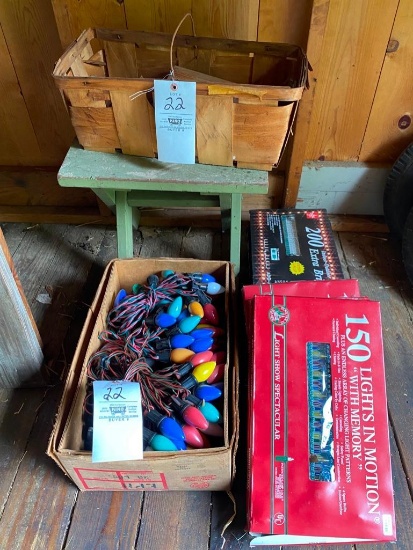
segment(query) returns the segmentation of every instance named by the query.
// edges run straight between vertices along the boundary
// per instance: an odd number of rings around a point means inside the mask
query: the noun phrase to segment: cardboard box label
[[[81,468],[75,467],[74,471],[79,481],[85,490],[134,490],[138,489],[145,490],[167,490],[168,488],[165,477],[163,473],[155,473],[151,471],[127,470],[98,469],[88,468]]]

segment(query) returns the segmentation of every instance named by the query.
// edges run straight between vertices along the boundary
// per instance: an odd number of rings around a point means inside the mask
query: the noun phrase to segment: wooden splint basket
[[[154,79],[166,79],[171,72],[171,60],[176,80],[196,81],[196,158],[199,163],[269,170],[278,164],[291,129],[297,107],[307,81],[308,65],[307,58],[300,47],[288,44],[266,43],[177,35],[172,42],[172,35],[124,30],[93,29],[89,28],[70,46],[56,64],[53,75],[67,106],[79,142],[86,149],[109,152],[120,151],[127,154],[149,157],[157,157],[157,148],[152,88]],[[135,100],[130,98],[137,92],[142,92]]]

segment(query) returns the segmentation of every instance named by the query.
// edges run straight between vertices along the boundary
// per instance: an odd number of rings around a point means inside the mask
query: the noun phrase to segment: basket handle
[[[187,17],[190,17],[192,25],[192,31],[194,36],[196,36],[195,29],[195,23],[192,14],[189,12],[184,15],[184,16],[181,20],[176,28],[174,33],[172,37],[170,49],[170,66],[171,70],[170,74],[171,74],[173,80],[175,80],[175,78],[173,66],[173,47],[174,41],[179,29],[184,21]]]

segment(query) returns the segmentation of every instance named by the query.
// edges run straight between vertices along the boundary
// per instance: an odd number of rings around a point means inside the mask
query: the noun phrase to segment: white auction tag
[[[196,113],[196,82],[190,82],[159,80],[154,80],[155,104],[155,119],[158,154],[158,160],[165,162],[191,164],[195,164],[195,135]]]
[[[142,420],[141,392],[139,383],[127,381],[93,381],[93,433],[92,462],[120,461],[142,459],[143,455]]]

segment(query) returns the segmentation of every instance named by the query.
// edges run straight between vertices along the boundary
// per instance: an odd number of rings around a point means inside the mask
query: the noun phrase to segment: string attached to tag
[[[172,39],[170,49],[170,73],[172,77],[172,80],[176,80],[175,77],[173,63],[173,47],[176,36],[179,29],[187,17],[190,17],[192,25],[192,27],[193,35],[196,36],[195,29],[195,25],[194,20],[191,13],[187,12],[184,16],[179,23],[172,37]]]
[[[192,25],[193,36],[196,36],[195,29],[195,25],[194,20],[191,13],[187,12],[181,20],[176,28],[172,37],[170,49],[170,72],[162,78],[163,80],[168,79],[174,81],[178,80],[175,77],[173,62],[173,47],[175,39],[179,29],[187,17],[190,17]],[[154,91],[154,86],[143,90],[140,90],[130,95],[129,98],[132,101],[137,98],[141,96]]]

